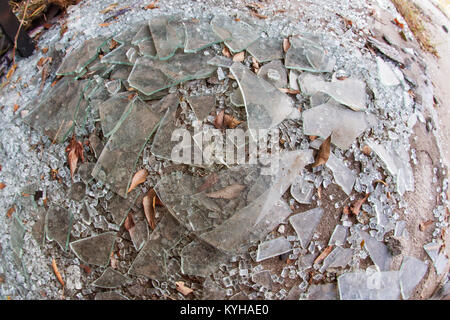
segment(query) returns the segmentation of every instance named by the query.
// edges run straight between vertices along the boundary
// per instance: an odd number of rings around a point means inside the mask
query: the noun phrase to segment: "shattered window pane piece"
[[[226,262],[229,257],[215,248],[208,244],[202,241],[194,240],[189,244],[182,249],[181,254],[181,269],[183,274],[191,275],[195,276],[206,277],[210,274],[217,270],[220,264]]]
[[[155,58],[156,58],[157,54],[156,49],[154,43],[152,39],[148,39],[143,41],[138,44],[137,45],[142,56],[146,57]]]
[[[65,252],[68,246],[70,236],[70,232],[72,228],[73,218],[72,213],[67,210],[53,204],[48,210],[45,221],[45,230],[46,236],[49,241],[56,241]]]
[[[160,119],[160,114],[153,112],[148,104],[136,97],[124,113],[123,117],[112,131],[113,133],[104,148],[92,172],[92,176],[101,181],[111,185],[111,189],[121,196],[126,198],[128,189],[136,164],[136,162],[143,148],[154,131]]]
[[[120,43],[123,43],[129,41],[137,34],[142,27],[143,24],[141,23],[136,23],[138,24],[130,25],[132,26],[126,28],[125,30],[118,34],[114,36],[113,37],[114,40]]]
[[[328,269],[329,268],[337,268],[341,267],[342,268],[346,267],[352,258],[353,254],[353,249],[347,248],[337,247],[333,249],[333,250],[324,260],[323,265],[320,270],[322,272]]]
[[[132,46],[130,42],[125,42],[116,48],[112,51],[101,58],[101,62],[104,63],[115,64],[132,66],[134,63],[130,61],[127,55],[127,53]]]
[[[170,18],[166,16],[161,16],[152,18],[149,22],[149,26],[156,50],[158,58],[162,60],[166,60],[171,58],[175,52],[177,48],[181,47],[184,43],[180,32],[174,25],[170,23]]]
[[[248,22],[241,19],[237,21],[227,16],[217,15],[212,19],[211,24],[212,30],[223,40],[231,52],[235,53],[240,52],[248,47],[258,39],[262,29],[258,26]]]
[[[401,293],[404,300],[408,300],[413,293],[415,288],[419,283],[427,272],[428,266],[427,264],[420,260],[410,256],[405,256],[399,271],[400,275],[400,283]]]
[[[99,110],[100,118],[103,134],[105,136],[109,136],[110,132],[113,130],[117,123],[121,118],[125,111],[129,106],[133,102],[128,98],[129,92],[125,92],[118,94],[112,96],[107,100],[103,102],[99,105]]]
[[[100,266],[108,266],[110,259],[110,255],[113,249],[113,247],[116,237],[116,232],[107,232],[99,235],[94,236],[71,242],[70,246],[75,255],[81,260],[86,263],[95,265]]]
[[[348,227],[344,227],[343,225],[337,224],[332,234],[328,244],[329,245],[343,246],[345,243],[348,233]]]
[[[272,279],[270,271],[266,270],[253,274],[251,278],[253,282],[258,284],[270,290],[272,289],[273,282]]]
[[[109,267],[108,267],[99,278],[92,283],[92,285],[98,287],[103,288],[112,289],[120,287],[124,285],[128,282],[128,278],[123,275],[117,271]]]
[[[209,277],[207,277],[204,282],[203,285],[203,293],[202,300],[224,300],[226,296],[226,290],[219,286]]]
[[[117,65],[110,75],[110,79],[113,80],[127,80],[131,72],[133,67],[128,65]]]
[[[83,72],[84,68],[89,64],[96,59],[99,53],[99,48],[103,46],[106,43],[107,39],[102,37],[87,40],[81,45],[77,48],[72,51],[68,56],[66,56],[60,66],[56,72],[56,75],[74,75]]]
[[[216,99],[214,95],[203,95],[199,96],[190,96],[186,98],[187,101],[190,105],[199,121],[203,121],[211,112],[213,108],[215,105]]]
[[[439,275],[443,273],[444,272],[448,262],[448,258],[446,258],[445,253],[445,251],[441,252],[440,251],[442,245],[438,243],[434,243],[432,242],[425,245],[424,244],[424,249],[433,262],[436,270],[436,273]]]
[[[330,155],[327,162],[326,161],[326,166],[333,172],[333,176],[336,182],[342,189],[347,195],[350,195],[356,180],[356,174],[345,165],[342,160],[338,159],[332,152]]]
[[[275,257],[288,252],[292,250],[292,247],[290,243],[287,239],[283,237],[278,238],[261,243],[258,247],[256,262],[259,262],[270,258]]]
[[[327,54],[323,47],[319,44],[320,40],[317,36],[314,36],[310,39],[302,37],[291,37],[290,40],[291,45],[287,52],[286,51],[285,64],[286,68],[290,69],[301,70],[312,72],[331,72],[333,69],[336,61],[334,57]]]
[[[276,38],[260,38],[252,44],[246,50],[260,63],[266,62],[279,59],[283,59],[283,40]]]
[[[274,127],[286,118],[293,110],[293,103],[292,99],[280,91],[270,83],[259,77],[243,65],[241,63],[235,62],[230,69],[237,81],[241,90],[245,103],[249,130],[260,129],[269,129]]]
[[[338,293],[336,284],[332,283],[328,283],[326,284],[316,285],[314,284],[309,287],[307,294],[307,299],[310,300],[338,300]]]
[[[113,196],[113,198],[109,201],[107,211],[112,215],[114,223],[119,226],[123,223],[129,212],[131,207],[133,205],[131,201],[125,200],[122,197],[118,196]]]
[[[257,76],[261,77],[278,88],[283,88],[287,87],[287,72],[285,68],[280,60],[276,60],[268,63],[262,66],[258,72]]]
[[[304,177],[299,175],[294,181],[291,186],[290,188],[290,192],[293,198],[298,202],[302,204],[310,204],[311,202],[312,197],[314,193],[314,186],[312,183],[305,180]]]
[[[234,64],[233,60],[222,56],[216,56],[207,61],[207,64],[220,67],[229,68]]]
[[[386,245],[372,237],[364,231],[359,231],[360,235],[364,241],[364,245],[368,252],[374,264],[378,267],[380,271],[389,271],[392,263],[393,258]]]
[[[324,212],[322,208],[315,208],[305,212],[293,215],[289,219],[290,223],[296,232],[298,236],[302,248],[307,248],[311,240],[313,234],[316,228],[319,223]]]
[[[397,300],[400,298],[399,271],[388,271],[386,272],[381,272],[367,273],[363,272],[345,273],[338,277],[338,287],[341,300]]]
[[[369,126],[368,118],[365,112],[356,112],[340,106],[336,106],[329,103],[326,103],[319,106],[306,110],[302,113],[304,134],[319,136],[325,139],[332,133],[332,138],[331,142],[343,150],[347,150],[352,144]]]
[[[245,106],[245,105],[241,90],[238,88],[234,90],[233,91],[230,95],[230,101],[233,105],[237,107],[241,107]]]
[[[131,42],[131,44],[136,45],[144,41],[152,39],[152,35],[151,35],[148,23],[145,23],[139,27],[139,29],[132,39]],[[128,38],[124,41],[129,41],[129,38]]]
[[[58,142],[63,142],[70,134],[76,122],[82,122],[86,113],[87,101],[83,99],[83,91],[87,82],[74,80],[70,78],[63,78],[55,85],[36,108],[30,112],[28,116],[23,120],[38,131],[45,133],[51,139]]]
[[[119,293],[112,291],[108,292],[98,292],[95,296],[94,300],[129,300],[128,298]]]
[[[130,235],[130,237],[137,252],[139,252],[144,245],[148,239],[149,235],[148,225],[146,221],[142,220],[140,221],[135,223],[135,225],[128,230]]]
[[[393,47],[381,42],[374,38],[370,37],[366,38],[370,44],[374,46],[382,53],[391,59],[398,62],[402,64],[405,64],[405,60],[402,54],[401,54]]]
[[[381,82],[384,86],[396,86],[400,84],[400,82],[394,72],[388,64],[380,57],[376,57],[376,59],[378,70],[378,76]]]
[[[22,257],[23,252],[24,238],[26,231],[25,227],[24,227],[22,222],[18,216],[14,212],[13,214],[13,220],[11,224],[10,231],[10,246],[13,251],[19,258]]]
[[[218,43],[223,41],[211,28],[210,22],[205,20],[192,20],[185,21],[184,24],[186,35],[186,40],[184,50],[184,52],[190,53],[194,53],[209,46],[213,44]]]

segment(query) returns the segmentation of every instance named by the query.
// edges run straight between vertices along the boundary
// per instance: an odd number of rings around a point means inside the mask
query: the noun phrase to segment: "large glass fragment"
[[[354,184],[356,180],[356,174],[345,165],[342,160],[338,159],[331,151],[328,160],[325,165],[333,172],[333,176],[336,182],[342,189],[347,195],[350,195]]]
[[[359,136],[368,128],[371,122],[365,112],[358,112],[350,110],[344,107],[333,105],[329,103],[326,103],[319,106],[306,110],[302,113],[303,121],[303,130],[305,135],[314,135],[319,136],[325,139],[331,134],[331,142],[343,150],[347,150],[357,138]]]
[[[331,72],[333,69],[336,61],[334,57],[328,54],[324,48],[321,45],[318,36],[313,36],[312,38],[308,39],[304,37],[296,36],[298,37],[291,37],[290,42],[291,46],[286,53],[285,62],[286,68],[291,69],[302,70],[312,72]]]
[[[36,108],[31,111],[24,121],[38,131],[42,132],[55,142],[63,142],[70,134],[77,123],[83,124],[86,115],[87,101],[83,99],[83,91],[87,82],[74,80],[68,77],[60,80],[45,96],[41,103]]]
[[[129,280],[129,279],[117,271],[109,267],[108,267],[99,278],[92,283],[93,286],[110,289],[112,289],[120,287],[126,284]]]
[[[136,162],[143,148],[155,130],[161,116],[152,110],[151,107],[137,97],[136,97],[130,105],[112,131],[112,135],[105,146],[92,172],[92,176],[101,181],[111,185],[111,189],[121,196],[126,198],[128,189],[132,176],[135,172]]]
[[[223,56],[216,56],[207,61],[207,63],[210,65],[227,68],[230,68],[233,64],[234,63],[232,59],[227,58]]]
[[[184,30],[180,30],[177,26],[171,23],[171,18],[166,16],[161,16],[152,18],[149,22],[149,26],[152,37],[156,50],[158,58],[162,60],[166,60],[171,58],[175,52],[177,48],[181,48],[183,44]]]
[[[230,101],[233,105],[237,107],[241,107],[245,106],[245,105],[241,90],[238,88],[234,90],[233,91],[230,95]]]
[[[149,235],[148,224],[146,221],[142,220],[137,222],[136,222],[133,227],[132,227],[127,231],[129,231],[130,237],[137,252],[138,251],[139,252],[144,245],[148,239]]]
[[[248,47],[258,39],[262,30],[260,27],[244,20],[245,19],[239,19],[238,21],[227,16],[217,15],[212,19],[211,24],[212,30],[223,40],[232,53],[236,53],[246,49]]]
[[[47,240],[52,241],[56,241],[62,249],[62,250],[66,251],[68,247],[73,220],[73,214],[67,210],[53,204],[48,210],[45,220],[45,232]]]
[[[323,213],[324,212],[322,208],[315,208],[305,212],[293,215],[289,219],[290,223],[296,232],[298,236],[302,248],[307,248],[311,240],[313,234],[322,217]]]
[[[210,274],[214,272],[218,268],[220,264],[226,262],[228,258],[228,256],[219,251],[215,248],[208,244],[202,241],[195,240],[191,242],[191,243],[184,247],[181,253],[181,267],[182,273],[195,276],[206,277]]]
[[[276,60],[268,63],[262,66],[259,70],[257,75],[272,84],[277,88],[283,88],[287,87],[287,74],[286,70],[284,66],[280,60]]]
[[[190,53],[194,53],[211,45],[215,43],[218,43],[223,41],[211,28],[210,22],[206,20],[191,19],[183,22],[184,24],[186,35],[186,39],[184,48],[184,52]]]
[[[263,271],[254,274],[253,273],[251,278],[253,282],[262,286],[270,290],[272,289],[273,282],[270,271],[265,270]]]
[[[442,244],[432,242],[425,245],[424,244],[424,249],[433,262],[436,270],[436,273],[439,275],[443,273],[448,263],[448,258],[446,258],[445,254],[445,250],[441,250]]]
[[[128,53],[131,48],[134,48],[135,51],[136,50],[131,44],[129,41],[126,41],[112,51],[101,58],[101,62],[104,63],[115,64],[132,66],[135,62],[135,60],[130,61],[129,55],[127,55],[127,51]]]
[[[391,59],[398,62],[402,64],[405,64],[405,60],[402,54],[401,54],[393,47],[377,40],[377,39],[370,37],[366,39],[368,40],[368,42],[375,47],[382,53]]]
[[[188,102],[193,110],[196,116],[199,121],[203,121],[211,112],[213,108],[215,105],[216,100],[214,95],[201,95],[199,96],[190,96],[186,98]]]
[[[283,40],[278,38],[260,38],[252,44],[246,50],[260,63],[266,62],[279,59],[283,59]]]
[[[110,75],[110,79],[113,80],[127,80],[131,72],[133,67],[128,65],[117,65],[111,73]]]
[[[165,75],[158,67],[158,65],[155,60],[146,57],[138,58],[128,78],[128,82],[130,86],[140,91],[146,95],[151,95],[157,92],[177,84],[177,82]]]
[[[103,37],[100,37],[87,40],[81,45],[77,48],[72,51],[68,56],[66,56],[56,72],[56,75],[74,75],[83,72],[84,68],[89,64],[96,59],[99,53],[99,49],[109,40]]]
[[[328,284],[314,285],[314,284],[310,286],[306,295],[306,299],[309,300],[338,300],[338,295],[337,288],[336,284],[332,283],[326,283]]]
[[[320,272],[323,272],[329,268],[343,268],[347,266],[347,265],[350,261],[353,255],[353,249],[347,248],[338,247],[334,248],[332,252],[324,259],[322,267],[320,268]]]
[[[337,224],[333,232],[329,241],[328,245],[343,246],[345,243],[348,233],[348,227],[346,227],[340,224]]]
[[[338,287],[341,300],[397,300],[400,298],[399,271],[388,271],[386,272],[379,272],[367,273],[363,272],[345,273],[338,277]]]
[[[133,101],[129,99],[129,92],[124,92],[112,96],[108,99],[100,104],[99,105],[99,111],[103,134],[105,136],[109,136],[111,132],[121,118],[125,111]]]
[[[381,271],[389,271],[391,267],[393,257],[390,252],[386,245],[372,237],[364,231],[359,231],[360,235],[364,241],[364,245],[368,252],[372,260],[377,267]]]
[[[203,285],[203,293],[202,300],[221,300],[225,299],[226,295],[226,290],[216,284],[210,277],[207,277],[204,282]]]
[[[280,91],[274,86],[255,74],[243,65],[235,61],[230,70],[235,77],[242,93],[246,109],[249,130],[260,129],[269,129],[275,127],[289,115],[294,110],[292,99]]]
[[[273,239],[259,244],[257,254],[256,262],[259,262],[291,251],[292,247],[289,241],[284,237],[278,237],[280,238]]]
[[[405,256],[403,259],[402,264],[399,271],[400,275],[399,277],[400,283],[401,293],[404,300],[408,300],[411,296],[415,288],[419,283],[427,272],[428,266],[427,264],[420,260],[410,256]]]
[[[292,184],[290,188],[290,192],[293,198],[298,202],[302,204],[310,204],[311,202],[312,197],[314,193],[314,186],[312,182],[306,181],[302,175],[298,175]]]
[[[103,267],[109,264],[111,252],[112,252],[116,236],[116,232],[107,232],[99,235],[93,236],[79,240],[71,242],[70,245],[71,249],[77,257],[81,260],[86,263],[95,265]]]

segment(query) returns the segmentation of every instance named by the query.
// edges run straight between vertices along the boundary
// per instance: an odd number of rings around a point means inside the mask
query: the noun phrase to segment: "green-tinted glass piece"
[[[171,23],[171,18],[166,16],[161,16],[153,18],[149,21],[149,26],[150,30],[155,46],[158,58],[162,60],[166,60],[172,57],[176,50],[184,45],[183,39],[184,31],[179,29],[179,27],[175,24]]]
[[[211,28],[210,22],[206,20],[192,20],[185,21],[184,24],[186,35],[186,40],[185,44],[184,51],[188,53],[194,53],[211,45],[215,43],[218,43],[223,41]]]
[[[86,263],[95,265],[100,266],[106,266],[109,264],[111,252],[112,252],[116,236],[116,232],[107,232],[102,234],[94,236],[71,242],[70,245],[71,249],[77,257],[81,260]]]
[[[131,72],[133,67],[128,65],[116,65],[116,68],[111,72],[110,77],[111,80],[127,80]]]
[[[214,106],[215,106],[215,102],[216,100],[214,95],[202,95],[198,96],[191,96],[186,98],[188,102],[193,110],[196,116],[199,121],[203,121],[211,112]]]
[[[283,40],[279,38],[260,38],[249,46],[246,50],[260,63],[266,62],[274,60],[283,59]]]
[[[73,217],[72,213],[65,209],[55,205],[53,205],[48,209],[45,221],[45,233],[48,241],[56,241],[64,251],[66,251],[69,243],[70,235],[71,230],[73,221]]]
[[[263,65],[258,72],[258,76],[261,77],[273,85],[278,88],[283,88],[287,87],[287,74],[286,69],[280,60],[275,60]]]
[[[124,42],[124,43],[106,55],[101,58],[101,63],[119,64],[127,65],[131,66],[135,64],[135,60],[130,61],[129,57],[129,53],[127,56],[127,54],[131,48],[132,49],[136,50],[131,44],[130,42]]]
[[[244,100],[242,96],[241,90],[238,88],[234,90],[233,91],[230,95],[230,100],[233,105],[237,107],[244,107],[245,105]]]
[[[141,55],[145,57],[155,58],[157,54],[154,42],[152,39],[148,39],[150,40],[145,40],[141,42],[138,43],[138,47]]]
[[[151,39],[152,38],[148,24],[147,23],[140,26],[139,30],[132,39],[131,43],[134,45],[138,45],[140,42]]]
[[[113,130],[117,123],[121,118],[124,112],[132,101],[128,98],[129,94],[128,92],[124,92],[112,96],[107,100],[100,104],[99,107],[100,118],[103,134],[104,136],[109,136],[109,133]]]

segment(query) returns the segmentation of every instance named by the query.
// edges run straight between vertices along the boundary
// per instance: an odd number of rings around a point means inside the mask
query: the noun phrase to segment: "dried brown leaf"
[[[60,272],[59,272],[58,268],[56,264],[56,261],[53,257],[52,262],[52,267],[55,274],[60,284],[64,287],[65,285],[62,277]]]
[[[49,48],[48,47],[44,47],[43,49],[42,47],[42,53],[46,54],[48,52]]]
[[[225,112],[223,109],[216,117],[214,121],[214,125],[216,129],[222,129],[224,126],[224,118]]]
[[[222,49],[222,54],[226,57],[231,58],[232,55],[231,54],[230,49],[229,51],[228,47],[224,46],[223,51]]]
[[[20,108],[18,104],[15,104],[13,108],[14,113]]]
[[[90,274],[91,272],[91,268],[89,266],[82,264],[79,265],[81,269],[83,269],[86,274]]]
[[[365,240],[363,239],[360,244],[360,248],[363,249],[365,244]]]
[[[352,204],[350,209],[352,214],[353,213],[356,217],[359,214],[362,204],[367,200],[370,194],[371,193],[367,193],[364,197],[358,200],[357,200]]]
[[[154,1],[152,2],[148,5],[143,8],[150,10],[157,8],[160,8],[155,4],[159,1]]]
[[[129,213],[127,217],[124,222],[124,226],[127,231],[129,230],[135,225],[132,215]]]
[[[333,248],[333,246],[331,245],[329,246],[323,250],[321,254],[314,260],[314,264],[320,263],[322,261],[330,254]]]
[[[219,179],[218,174],[214,172],[214,173],[211,174],[206,178],[204,183],[198,188],[197,192],[202,192],[208,189],[212,186],[217,183]]]
[[[224,125],[228,128],[233,129],[241,123],[242,122],[232,116],[225,114],[224,117],[224,121],[223,119]]]
[[[252,11],[251,14],[256,17],[260,19],[267,19],[268,17],[268,16],[260,14],[260,13]]]
[[[368,145],[365,145],[362,149],[362,153],[368,156],[369,156],[372,150],[371,149]]]
[[[100,22],[99,27],[106,27],[110,25],[112,23],[108,22],[104,22],[106,23],[101,23]]]
[[[17,67],[17,64],[13,64],[11,68],[9,70],[6,76],[7,80],[9,80],[11,78],[15,71]]]
[[[241,62],[244,61],[245,57],[245,51],[242,51],[238,53],[233,56],[233,61],[237,62]]]
[[[9,210],[8,208],[7,214],[6,214],[8,218],[11,218],[12,215],[15,211],[15,206],[11,207]]]
[[[154,230],[156,226],[155,215],[155,208],[157,195],[154,189],[150,189],[147,193],[143,198],[143,203],[144,213],[148,223],[152,230]]]
[[[432,220],[426,220],[428,221],[421,222],[419,225],[419,230],[422,231],[426,230],[426,229],[430,226],[435,222]]]
[[[331,134],[321,145],[320,147],[314,163],[312,166],[313,168],[326,163],[327,162],[330,155],[331,143]]]
[[[5,188],[6,186],[6,184],[2,182],[0,182],[0,190]]]
[[[283,48],[284,52],[287,52],[289,49],[291,45],[290,46],[290,42],[288,38],[287,38],[283,40]]]
[[[127,192],[128,193],[138,186],[140,184],[144,182],[145,182],[147,175],[148,177],[148,172],[146,169],[142,169],[135,173],[135,174],[132,179],[131,184]]]
[[[233,184],[217,191],[211,193],[207,193],[206,196],[211,198],[224,199],[231,199],[235,198],[245,189],[244,185],[237,184]]]
[[[318,136],[310,135],[309,137],[310,141],[313,141],[318,138]]]
[[[66,152],[68,153],[68,162],[71,174],[72,179],[73,179],[73,175],[77,167],[78,160],[79,161],[84,162],[83,146],[81,142],[77,141],[75,135],[73,135],[71,140],[69,144],[66,148]]]
[[[176,290],[180,292],[181,293],[186,296],[187,295],[193,292],[194,290],[190,288],[185,286],[184,283],[185,282],[180,281],[179,282],[175,282],[176,286]]]

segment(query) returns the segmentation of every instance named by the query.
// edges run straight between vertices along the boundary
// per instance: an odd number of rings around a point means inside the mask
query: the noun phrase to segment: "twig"
[[[15,36],[14,42],[13,53],[13,67],[15,64],[15,56],[17,45],[18,37],[25,19],[28,6],[29,2],[29,0],[27,0],[27,1],[25,5],[23,16],[20,22],[20,23],[19,27]]]

